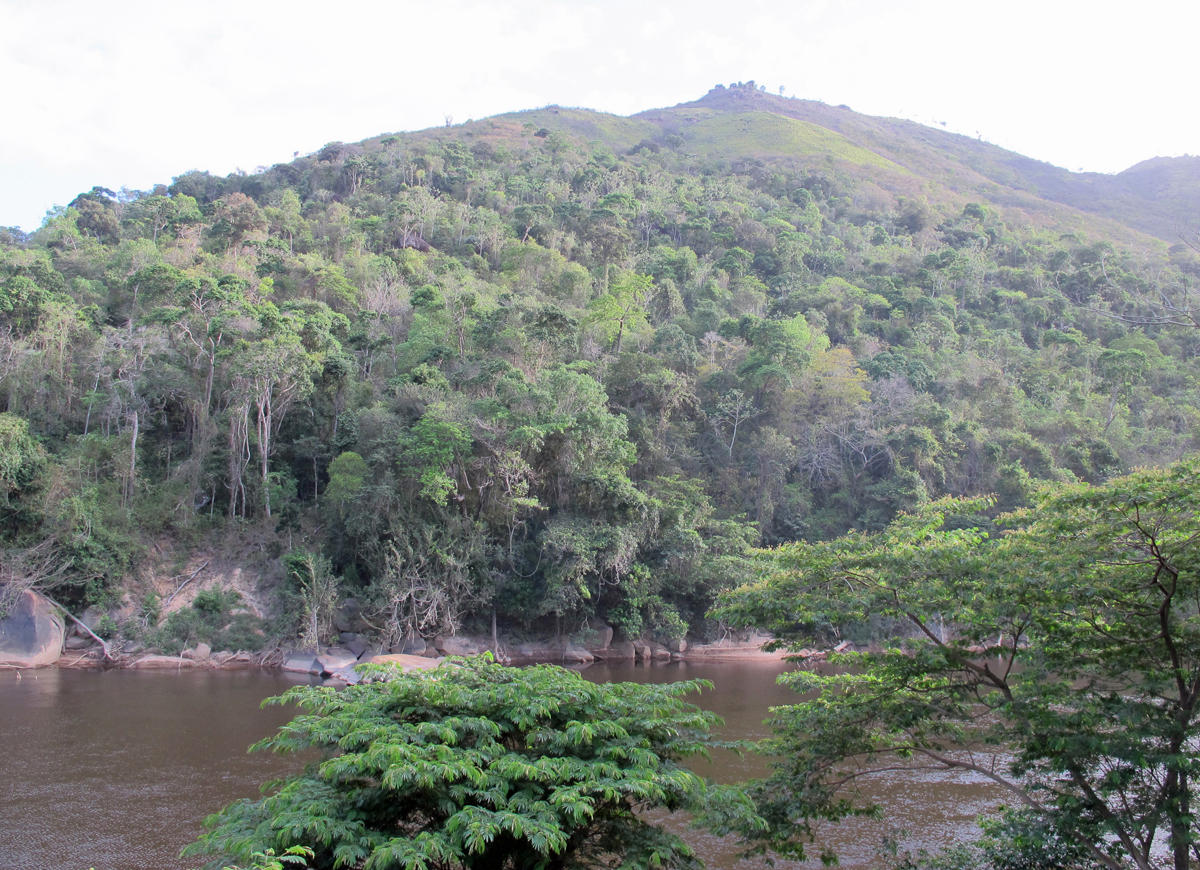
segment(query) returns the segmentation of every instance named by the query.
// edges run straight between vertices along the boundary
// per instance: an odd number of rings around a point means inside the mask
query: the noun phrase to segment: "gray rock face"
[[[211,647],[207,644],[202,642],[198,644],[193,648],[184,650],[181,654],[182,658],[192,659],[199,662],[206,661],[210,659],[212,652]]]
[[[613,642],[614,632],[613,626],[600,622],[591,625],[589,629],[583,633],[583,647],[587,649],[597,658],[605,658],[604,654]]]
[[[591,664],[595,661],[595,657],[588,649],[571,644],[566,644],[562,650],[562,654],[561,663],[565,665],[584,665]]]
[[[650,643],[650,659],[656,662],[663,662],[670,661],[672,654],[670,649],[665,645],[658,643]]]
[[[636,656],[635,645],[629,641],[623,641],[610,644],[601,654],[596,654],[596,657],[608,662],[619,662],[634,661]],[[597,652],[593,649],[593,653]]]
[[[461,635],[447,637],[440,636],[434,640],[433,644],[438,651],[445,655],[467,656],[480,654],[489,648],[490,640]]]
[[[319,675],[323,672],[323,665],[312,652],[297,652],[288,657],[281,666],[283,672]]]
[[[41,595],[26,589],[21,593],[7,618],[0,620],[0,665],[22,668],[44,667],[55,664],[62,654],[65,633],[62,619],[53,605]]]
[[[425,655],[428,647],[425,640],[420,637],[407,637],[398,644],[390,648],[390,653],[394,654],[413,655]]]
[[[348,650],[360,659],[368,649],[368,642],[360,635],[352,632],[345,632],[341,634],[339,639],[342,647]]]
[[[507,664],[520,665],[545,662],[568,665],[590,664],[595,661],[595,657],[589,650],[574,644],[557,641],[546,641],[541,643],[535,642],[522,643],[510,648],[505,651]]]
[[[322,673],[332,674],[344,668],[352,668],[357,661],[357,655],[347,649],[339,647],[332,647],[316,657],[321,666]]]
[[[334,616],[334,627],[338,632],[357,633],[367,631],[371,628],[363,621],[361,614],[362,605],[357,599],[350,597],[342,602]]]

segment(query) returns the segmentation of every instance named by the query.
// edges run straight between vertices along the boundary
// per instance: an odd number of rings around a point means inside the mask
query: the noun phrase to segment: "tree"
[[[735,818],[750,824],[754,812],[736,789],[709,785],[679,764],[681,759],[703,752],[716,717],[682,700],[682,696],[709,686],[700,680],[660,685],[590,683],[574,672],[552,666],[510,669],[480,658],[455,660],[431,671],[402,674],[388,666],[367,666],[363,683],[340,690],[298,686],[272,701],[300,705],[303,714],[254,748],[321,753],[303,772],[280,783],[265,798],[239,801],[206,820],[207,831],[186,853],[219,855],[212,868],[229,859],[246,862],[256,853],[307,845],[315,851],[312,868],[359,867],[375,870],[426,870],[623,867],[702,868],[688,845],[645,818],[647,808],[696,810],[718,831]]]
[[[620,276],[606,293],[597,298],[589,307],[588,320],[596,323],[615,355],[620,355],[625,332],[641,329],[648,324],[645,306],[653,287],[653,280],[650,276],[628,273]]]
[[[773,750],[786,760],[755,792],[772,831],[765,840],[788,853],[802,853],[818,819],[834,820],[872,811],[855,797],[855,782],[885,769],[971,770],[994,781],[1013,797],[1014,807],[1003,821],[1011,846],[1008,857],[997,857],[998,837],[988,841],[990,867],[1011,867],[1018,848],[1038,866],[1187,869],[1200,855],[1193,805],[1200,731],[1200,460],[1142,472],[1100,486],[1076,485],[1044,494],[1035,507],[1002,518],[1009,531],[992,536],[965,526],[980,503],[944,501],[898,519],[879,535],[851,534],[826,544],[789,544],[777,550],[775,574],[735,591],[724,603],[723,618],[770,628],[793,649],[870,620],[910,632],[885,640],[883,651],[842,655],[838,674],[801,669],[785,679],[810,698],[775,712]],[[1072,858],[1062,858],[1063,844],[1071,844]]]

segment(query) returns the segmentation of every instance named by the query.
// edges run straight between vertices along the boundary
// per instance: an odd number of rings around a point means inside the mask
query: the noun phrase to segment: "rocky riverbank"
[[[500,661],[511,664],[551,663],[582,668],[597,661],[647,664],[664,663],[674,660],[711,661],[782,660],[784,653],[763,651],[769,636],[752,634],[733,636],[709,643],[690,643],[682,639],[669,645],[643,640],[615,640],[613,627],[599,623],[576,638],[529,640],[516,642],[466,635],[411,639],[399,647],[385,649],[365,635],[349,631],[341,632],[338,644],[313,651],[275,648],[257,651],[215,650],[201,642],[177,655],[165,655],[133,645],[123,646],[102,640],[84,623],[71,623],[48,598],[28,590],[21,593],[6,619],[0,621],[0,668],[121,668],[154,670],[276,668],[286,672],[357,682],[356,665],[367,662],[391,662],[407,668],[432,667],[445,656],[472,655],[490,652]]]

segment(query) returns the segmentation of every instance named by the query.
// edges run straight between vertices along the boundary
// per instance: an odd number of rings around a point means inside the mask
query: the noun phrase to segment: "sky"
[[[583,107],[625,115],[697,99],[716,83],[754,80],[774,92],[849,107],[865,114],[902,117],[979,138],[1074,171],[1117,172],[1149,157],[1200,153],[1200,117],[1192,102],[1196,89],[1194,38],[1200,27],[1200,4],[1186,0],[992,0],[421,0],[324,0],[202,0],[186,4],[164,0],[0,0],[0,225],[36,230],[46,213],[92,187],[148,189],[194,168],[223,175],[284,162],[334,141],[354,142],[382,133],[415,130],[552,104]]]

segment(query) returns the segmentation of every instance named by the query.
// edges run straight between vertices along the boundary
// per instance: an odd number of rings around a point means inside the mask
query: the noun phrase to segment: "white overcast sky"
[[[1200,5],[1196,0],[747,0],[388,0],[287,0],[151,0],[0,0],[0,224],[36,229],[47,210],[94,186],[145,189],[194,168],[224,174],[285,161],[335,140],[356,141],[379,133],[412,130],[554,103],[627,114],[699,98],[714,84],[753,79],[773,92],[850,106],[860,112],[909,118],[981,138],[1072,170],[1115,172],[1152,156],[1200,153],[1200,115],[1195,105]]]

